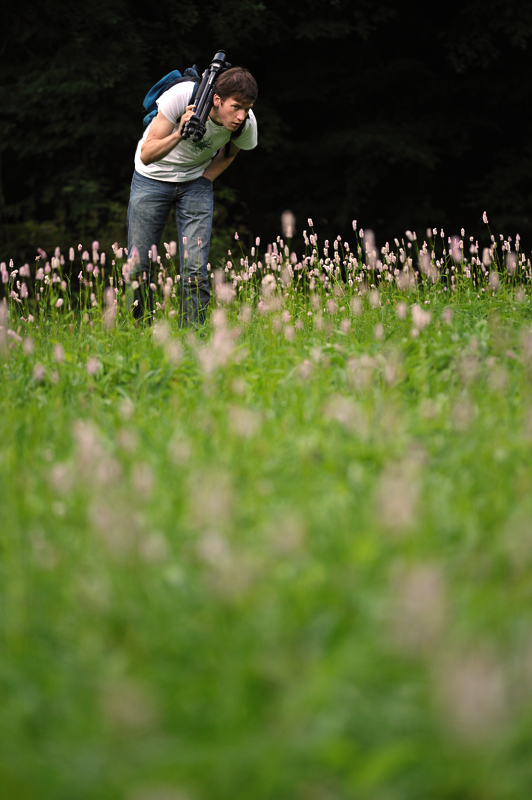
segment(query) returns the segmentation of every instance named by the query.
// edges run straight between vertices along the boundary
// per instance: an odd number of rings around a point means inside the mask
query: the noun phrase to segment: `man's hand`
[[[140,156],[142,161],[146,166],[162,159],[183,139],[181,134],[184,124],[194,115],[195,105],[189,105],[180,120],[178,130],[174,131],[174,124],[169,120],[159,111],[151,125],[150,130],[146,139],[142,145]]]
[[[180,124],[178,130],[179,135],[182,140],[182,131],[184,126],[191,118],[194,114],[196,106],[197,105],[193,104],[188,106],[185,112],[181,117]]]

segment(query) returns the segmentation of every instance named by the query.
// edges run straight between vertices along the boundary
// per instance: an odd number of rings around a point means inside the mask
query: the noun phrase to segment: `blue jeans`
[[[156,280],[156,262],[152,264],[150,253],[152,245],[159,247],[162,235],[171,210],[175,205],[175,211],[180,260],[180,293],[181,309],[180,318],[183,324],[195,324],[204,322],[207,307],[210,299],[210,286],[207,267],[212,225],[213,207],[213,184],[208,178],[202,177],[186,182],[166,182],[148,178],[135,171],[133,176],[127,217],[128,231],[128,255],[132,256],[133,248],[137,248],[140,261],[135,268],[136,278],[140,282],[145,273],[148,285]],[[153,296],[150,289],[148,295],[151,311],[153,307]]]

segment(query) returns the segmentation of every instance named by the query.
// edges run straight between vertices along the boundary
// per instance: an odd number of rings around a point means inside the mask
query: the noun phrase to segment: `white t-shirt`
[[[141,147],[148,134],[152,123],[147,128],[138,144],[135,156],[135,170],[144,176],[158,180],[173,182],[182,182],[192,180],[201,176],[216,154],[230,139],[231,133],[225,127],[217,125],[208,117],[205,136],[195,144],[191,138],[183,140],[161,160],[145,165],[140,158]],[[179,119],[187,109],[195,83],[186,81],[175,85],[162,94],[157,101],[158,108],[168,120],[174,123],[174,132],[179,128]],[[249,117],[242,134],[233,140],[236,146],[244,150],[254,149],[257,145],[257,122],[252,110],[249,110]]]

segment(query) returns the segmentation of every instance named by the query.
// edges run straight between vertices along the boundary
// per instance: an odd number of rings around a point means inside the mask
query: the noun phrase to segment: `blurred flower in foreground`
[[[35,382],[39,383],[43,381],[46,375],[46,371],[44,366],[40,364],[36,364],[33,370],[33,378]]]
[[[260,412],[247,408],[233,405],[228,408],[228,418],[231,431],[238,436],[245,438],[250,438],[256,434],[259,430],[261,425],[261,417]]]
[[[227,322],[227,316],[224,308],[217,308],[212,315],[212,319],[214,331],[210,341],[203,345],[199,344],[195,338],[191,337],[190,341],[195,351],[196,356],[201,367],[205,375],[211,375],[216,369],[224,366],[230,361],[235,349],[235,343],[240,333],[240,329],[236,327],[229,328]]]
[[[114,289],[110,286],[105,289],[104,296],[104,306],[103,319],[104,327],[108,330],[112,327],[116,316],[116,297]]]
[[[419,332],[428,326],[432,318],[431,313],[422,309],[418,304],[414,304],[411,310],[412,316],[412,320],[415,327]]]
[[[266,274],[263,278],[261,282],[261,288],[262,292],[265,297],[270,297],[276,288],[276,281],[274,276],[270,274]]]
[[[397,317],[402,320],[406,319],[408,308],[407,304],[403,301],[401,301],[397,303],[396,310]]]
[[[104,685],[101,690],[100,697],[101,708],[104,716],[114,729],[122,733],[151,730],[157,725],[159,714],[154,698],[146,685],[130,678],[125,678],[114,680]]]
[[[442,320],[445,324],[451,324],[453,317],[453,309],[449,307],[446,307],[442,312],[441,316]]]
[[[223,471],[205,470],[191,474],[189,488],[190,508],[191,520],[199,528],[208,528],[228,525],[232,518],[234,497],[233,496],[233,488],[228,476]]]
[[[281,220],[283,237],[287,239],[292,239],[294,235],[295,231],[295,217],[293,213],[289,210],[285,210],[281,216]]]
[[[339,394],[334,394],[329,398],[324,407],[323,414],[326,419],[333,420],[340,424],[348,431],[363,437],[367,436],[368,430],[368,423],[365,414],[358,404],[350,398]]]
[[[376,512],[380,522],[385,528],[392,532],[401,533],[413,528],[417,521],[418,504],[420,488],[420,469],[424,459],[424,451],[420,448],[415,448],[400,461],[388,464],[381,474],[376,484],[375,497]]]
[[[346,375],[348,384],[358,391],[364,391],[369,385],[372,379],[373,373],[377,365],[375,360],[369,354],[363,354],[358,358],[352,358],[348,359],[346,367]]]
[[[427,651],[437,644],[444,631],[447,614],[445,585],[442,572],[438,565],[426,563],[408,567],[404,566],[394,571],[392,579],[392,634],[394,641],[399,648],[410,652]]]
[[[509,709],[509,689],[503,665],[486,649],[476,648],[468,652],[457,652],[449,654],[439,665],[435,673],[435,680],[439,697],[441,713],[452,730],[462,741],[473,744],[490,740],[499,740]]]
[[[450,243],[450,252],[451,256],[456,263],[461,263],[463,256],[463,244],[461,240],[458,236],[452,236]]]
[[[8,315],[7,312],[7,306],[5,298],[0,302],[0,355],[3,351],[7,351],[7,339],[6,328]]]
[[[230,303],[235,298],[236,294],[235,290],[231,284],[224,281],[224,274],[222,270],[216,270],[214,273],[214,291],[216,299],[219,303],[226,304]]]
[[[86,365],[86,370],[89,375],[94,376],[97,374],[100,365],[98,359],[95,357],[91,357],[88,361]]]

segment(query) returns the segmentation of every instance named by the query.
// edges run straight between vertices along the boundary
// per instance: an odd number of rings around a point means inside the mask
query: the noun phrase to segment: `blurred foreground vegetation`
[[[79,310],[60,280],[27,278],[28,297],[0,304],[0,697],[0,795],[45,800],[324,800],[529,799],[531,786],[532,674],[531,542],[532,346],[529,264],[519,281],[500,267],[433,258],[419,283],[410,281],[407,251],[397,276],[372,288],[367,268],[377,266],[370,246],[351,263],[350,283],[313,248],[315,264],[299,271],[280,241],[267,254],[244,254],[215,279],[215,297],[207,325],[197,331],[178,328],[171,260],[164,260],[154,324],[136,326],[124,303],[120,253],[83,261]],[[445,269],[458,271],[453,291],[443,292]],[[60,256],[55,259],[46,275],[60,274]],[[394,276],[392,252],[383,259]],[[465,273],[478,266],[478,283]]]

